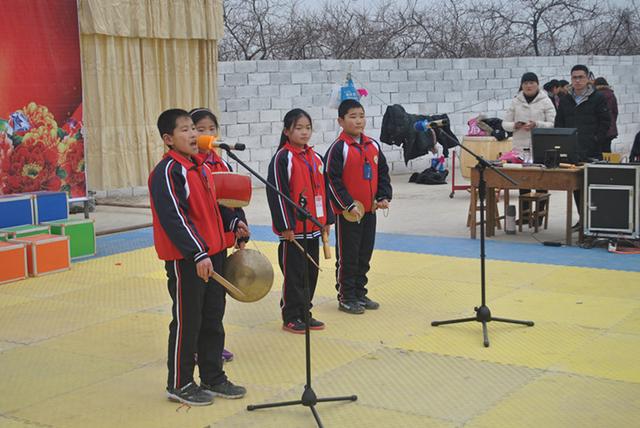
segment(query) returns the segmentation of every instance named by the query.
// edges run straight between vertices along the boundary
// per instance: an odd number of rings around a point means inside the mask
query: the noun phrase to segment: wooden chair
[[[550,201],[550,193],[542,193],[530,192],[519,196],[519,211],[518,228],[521,233],[524,219],[530,228],[532,225],[536,234],[540,224],[540,219],[544,219],[544,229],[547,229],[548,225],[548,220]],[[528,208],[524,208],[526,203],[528,203]]]
[[[474,228],[481,223],[477,219],[476,221],[476,216],[480,209],[479,198],[476,202],[476,206],[473,208],[473,199],[475,198],[470,198],[470,202],[469,206],[467,222],[467,227]],[[495,208],[495,223],[497,228],[501,230],[501,225],[500,221],[505,219],[505,215],[500,216],[498,206],[500,191],[500,189],[496,189]],[[485,216],[487,211],[485,206]],[[479,226],[484,227],[483,224]]]

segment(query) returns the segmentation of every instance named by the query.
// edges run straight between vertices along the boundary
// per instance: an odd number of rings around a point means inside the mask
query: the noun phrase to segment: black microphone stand
[[[323,427],[321,420],[315,406],[318,403],[323,402],[346,401],[357,401],[357,395],[323,398],[318,398],[312,388],[311,383],[311,360],[310,337],[310,292],[308,274],[308,261],[309,257],[307,243],[307,219],[322,229],[322,224],[306,210],[306,199],[300,194],[300,204],[297,204],[287,196],[280,191],[237,157],[235,154],[230,151],[230,147],[221,145],[229,157],[237,162],[250,172],[254,176],[279,195],[290,205],[296,210],[297,216],[303,223],[303,248],[305,262],[304,265],[304,282],[305,308],[304,318],[305,326],[305,351],[306,373],[306,381],[301,399],[292,401],[279,402],[257,405],[248,405],[246,410],[250,411],[259,409],[299,405],[309,407],[316,421],[319,428]]]
[[[500,171],[480,156],[462,145],[458,145],[464,150],[473,156],[478,162],[475,167],[479,173],[479,180],[478,189],[480,204],[480,251],[481,273],[481,305],[473,308],[477,315],[473,317],[440,321],[433,321],[430,325],[435,326],[476,321],[482,323],[483,333],[483,343],[485,347],[489,347],[489,341],[487,327],[487,323],[493,321],[533,326],[535,322],[492,317],[490,310],[486,304],[485,291],[485,210],[486,182],[484,178],[485,169],[489,168],[516,186],[518,183]]]

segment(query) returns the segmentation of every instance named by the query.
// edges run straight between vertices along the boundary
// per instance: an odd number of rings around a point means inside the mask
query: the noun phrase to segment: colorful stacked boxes
[[[68,217],[68,201],[66,192],[60,192],[42,191],[40,192],[32,192],[33,198],[33,209],[35,216],[35,220],[34,224],[62,220],[66,220]]]
[[[50,234],[50,229],[49,225],[20,225],[22,226],[17,226],[0,229],[0,232],[5,233],[9,239],[19,238],[23,237],[36,235],[41,234]]]
[[[52,234],[57,235],[68,236],[70,240],[70,253],[72,259],[82,257],[95,255],[96,251],[96,245],[94,223],[94,219],[80,219],[76,220],[67,220],[51,222],[49,224]]]
[[[28,273],[26,253],[26,247],[24,243],[10,242],[0,242],[0,260],[2,263],[2,267],[0,270],[0,284],[12,281],[20,280],[26,278]]]
[[[28,194],[20,194],[16,195],[0,195],[0,228],[12,227],[14,226],[37,223],[34,213],[32,202],[32,196]]]
[[[9,241],[12,243],[21,243],[27,245],[27,262],[29,275],[34,276],[68,270],[70,267],[70,257],[69,238],[66,236],[47,235],[37,235],[14,239]]]

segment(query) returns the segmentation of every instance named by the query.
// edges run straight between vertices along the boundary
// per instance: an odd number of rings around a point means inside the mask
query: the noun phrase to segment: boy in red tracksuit
[[[192,119],[186,111],[178,109],[164,111],[158,118],[158,128],[164,142],[170,149],[152,171],[148,180],[153,218],[154,245],[159,258],[165,261],[169,293],[172,299],[172,320],[169,326],[168,355],[168,376],[167,395],[170,400],[192,405],[207,405],[212,403],[215,395],[231,398],[242,398],[246,393],[245,388],[232,384],[223,372],[221,354],[223,349],[225,334],[222,322],[225,308],[225,289],[210,278],[213,271],[221,272],[226,245],[224,225],[230,225],[235,215],[232,210],[218,206],[211,172],[208,166],[198,163],[195,157],[198,152],[196,139],[197,135]],[[193,373],[197,362],[201,381],[200,387],[193,381]]]
[[[362,314],[367,309],[377,309],[380,304],[367,297],[367,273],[375,242],[376,216],[375,210],[388,208],[393,194],[387,164],[379,143],[363,133],[366,122],[364,108],[357,100],[345,100],[340,105],[338,111],[338,122],[343,131],[327,152],[325,167],[331,203],[336,215],[336,288],[338,292],[339,310],[352,314]],[[343,214],[346,210],[358,218],[358,222],[348,222]],[[365,212],[360,212],[354,201],[361,201]]]
[[[319,258],[319,238],[322,232],[328,233],[334,218],[327,196],[322,158],[308,144],[312,131],[311,117],[303,109],[293,109],[284,116],[284,126],[278,150],[272,159],[268,169],[268,182],[296,203],[300,203],[302,196],[306,202],[305,209],[323,225],[323,231],[310,221],[306,221],[306,244],[308,253],[317,265]],[[282,296],[280,303],[283,322],[283,330],[299,334],[305,333],[305,313],[308,302],[310,309],[316,287],[318,276],[318,268],[306,258],[294,241],[304,248],[305,241],[303,222],[297,217],[297,210],[271,189],[267,187],[267,195],[272,218],[274,232],[281,237],[278,252],[280,266],[284,277]],[[310,315],[309,330],[322,330],[325,326],[323,322],[316,319]],[[309,301],[305,299],[304,281],[305,263],[308,269]]]

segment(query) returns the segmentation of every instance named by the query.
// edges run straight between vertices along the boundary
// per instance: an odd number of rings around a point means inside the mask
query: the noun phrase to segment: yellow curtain
[[[157,116],[164,110],[175,107],[188,109],[204,106],[215,108],[217,104],[217,38],[221,36],[222,24],[221,18],[222,6],[220,1],[194,0],[110,0],[81,0],[79,11],[83,72],[83,108],[85,124],[86,156],[89,189],[102,190],[145,185],[150,170],[164,153],[164,148],[156,127]]]

